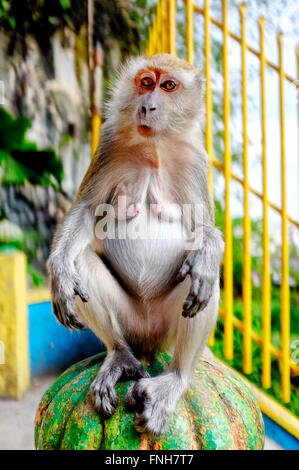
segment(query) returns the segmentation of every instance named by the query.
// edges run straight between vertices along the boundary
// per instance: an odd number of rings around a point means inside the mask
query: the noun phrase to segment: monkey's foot
[[[127,393],[126,402],[127,406],[130,411],[135,410],[136,412],[134,419],[134,423],[135,427],[138,432],[147,434],[151,437],[155,438],[165,433],[167,425],[179,399],[185,390],[182,381],[176,372],[172,371],[153,378],[143,378],[137,381]]]
[[[115,385],[121,380],[128,380],[139,379],[143,377],[149,377],[149,375],[144,369],[140,363],[129,350],[123,349],[114,349],[109,352],[104,362],[90,388],[90,397],[94,407],[99,414],[105,419],[107,419],[113,415],[116,409],[118,402],[118,398],[115,389]]]
[[[109,373],[105,373],[98,375],[91,385],[89,394],[92,403],[95,409],[100,415],[103,419],[107,419],[113,415],[116,409],[118,403],[118,399],[117,395],[115,391],[115,384],[112,378]]]

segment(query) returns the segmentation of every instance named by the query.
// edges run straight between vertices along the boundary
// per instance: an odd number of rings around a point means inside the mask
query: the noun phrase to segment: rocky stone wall
[[[28,253],[33,253],[33,262],[39,270],[44,270],[44,266],[55,227],[71,203],[90,161],[90,105],[89,82],[86,53],[86,36],[84,30],[77,37],[69,30],[65,29],[56,32],[51,41],[51,49],[46,57],[33,38],[27,38],[28,50],[25,60],[20,51],[15,50],[12,56],[8,55],[8,39],[4,32],[0,32],[0,81],[4,82],[4,102],[0,104],[14,116],[24,115],[30,120],[31,126],[26,135],[26,140],[35,142],[40,149],[52,147],[63,162],[64,174],[61,194],[51,188],[39,187],[28,185],[24,187],[8,186],[1,188],[0,203],[9,219],[21,227],[28,239]]]

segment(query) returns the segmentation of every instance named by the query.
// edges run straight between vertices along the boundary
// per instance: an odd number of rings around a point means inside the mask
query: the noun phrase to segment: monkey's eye
[[[141,85],[144,87],[148,88],[153,86],[154,82],[154,80],[150,77],[145,77],[141,79]]]
[[[165,89],[167,91],[171,91],[175,89],[176,88],[176,84],[175,82],[171,80],[168,80],[166,81],[161,84],[161,88]]]

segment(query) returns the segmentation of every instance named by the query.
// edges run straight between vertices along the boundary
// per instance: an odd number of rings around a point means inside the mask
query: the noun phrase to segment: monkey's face
[[[202,80],[198,70],[186,62],[168,54],[160,54],[155,56],[138,58],[130,61],[119,78],[117,89],[117,96],[114,96],[114,106],[120,110],[120,117],[119,122],[122,127],[129,127],[145,138],[151,138],[156,136],[172,134],[179,134],[185,131],[194,121],[199,119],[201,107],[202,85]]]
[[[177,114],[176,109],[179,105],[181,95],[183,91],[183,85],[180,80],[176,77],[174,73],[168,73],[155,68],[149,69],[141,70],[135,78],[136,91],[138,95],[138,103],[136,107],[135,118],[138,132],[143,136],[148,137],[154,136],[158,133],[172,129],[177,126]]]

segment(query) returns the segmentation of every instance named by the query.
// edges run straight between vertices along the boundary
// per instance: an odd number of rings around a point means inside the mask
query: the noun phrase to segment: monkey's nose
[[[141,112],[144,116],[148,113],[146,112],[152,112],[156,110],[156,107],[154,106],[147,105],[143,105],[141,108]]]

